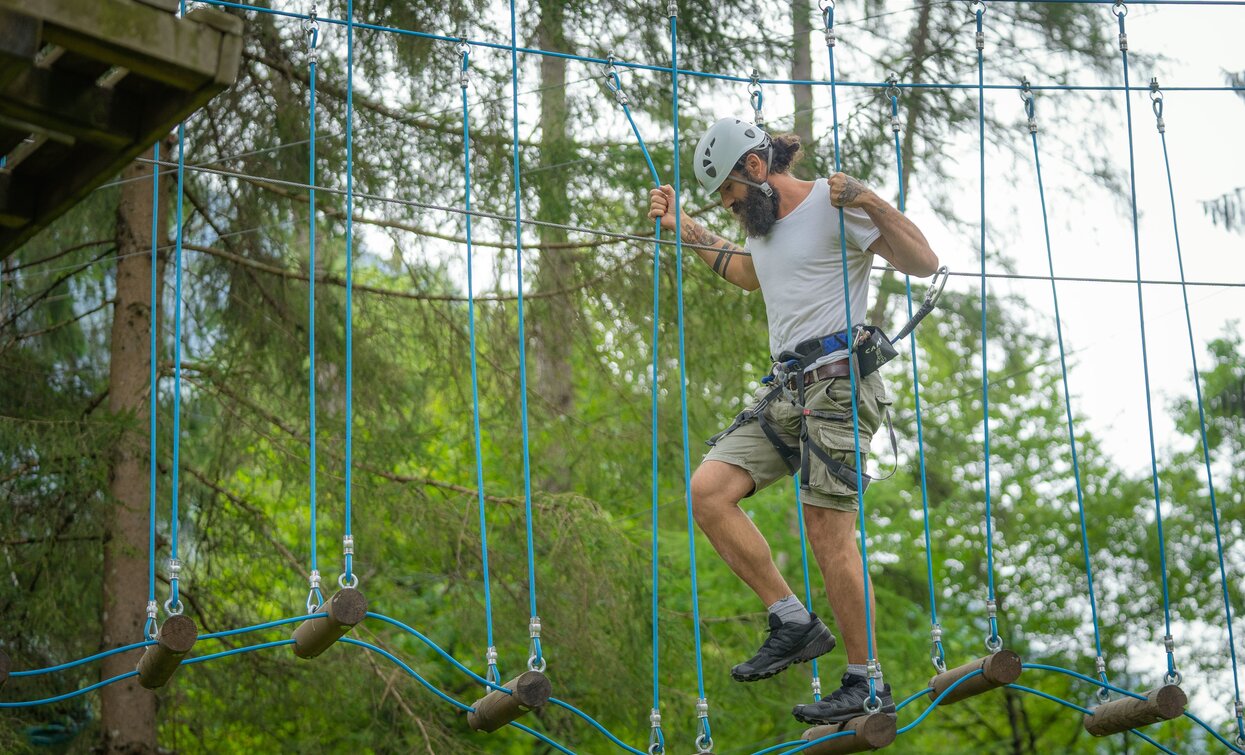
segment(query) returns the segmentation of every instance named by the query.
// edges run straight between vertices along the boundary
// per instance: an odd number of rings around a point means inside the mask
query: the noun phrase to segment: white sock
[[[804,605],[796,596],[792,594],[780,599],[768,607],[769,613],[777,615],[783,623],[806,623],[811,621],[811,615]]]

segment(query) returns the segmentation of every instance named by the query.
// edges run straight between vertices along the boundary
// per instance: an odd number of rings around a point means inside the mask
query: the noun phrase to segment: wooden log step
[[[1000,650],[998,652],[936,675],[930,681],[929,697],[932,701],[958,681],[975,671],[981,670],[982,673],[964,681],[957,686],[941,700],[940,704],[954,703],[1016,681],[1021,674],[1022,664],[1020,656],[1012,650]]]
[[[529,670],[501,686],[511,691],[510,695],[500,690],[493,690],[487,695],[474,703],[472,711],[468,713],[468,723],[475,731],[492,732],[519,718],[522,714],[545,705],[551,696],[551,682],[542,672]]]
[[[1084,727],[1091,734],[1099,737],[1121,733],[1128,730],[1172,719],[1183,714],[1187,701],[1187,696],[1179,686],[1174,684],[1167,684],[1145,693],[1144,699],[1124,697],[1094,707],[1092,715],[1083,716]]]
[[[353,588],[342,588],[325,602],[316,612],[326,612],[327,616],[305,620],[293,633],[294,651],[299,658],[308,659],[314,658],[321,654],[365,618],[368,606],[366,598],[360,590]]]
[[[897,737],[896,716],[879,712],[860,716],[841,724],[834,724],[819,726],[806,730],[801,737],[806,741],[812,741],[828,735],[844,731],[852,731],[854,735],[839,737],[817,744],[803,751],[809,755],[837,755],[878,750],[891,744]]]
[[[144,688],[153,689],[163,686],[171,677],[197,640],[197,629],[193,621],[189,617],[180,614],[169,617],[157,631],[156,644],[147,647],[137,665],[140,683]]]

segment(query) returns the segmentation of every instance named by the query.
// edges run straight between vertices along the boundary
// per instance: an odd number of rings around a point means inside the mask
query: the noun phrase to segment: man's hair
[[[773,150],[772,160],[769,166],[769,171],[775,173],[785,173],[802,158],[803,154],[800,137],[793,133],[771,135]],[[742,172],[746,158],[751,154],[755,154],[764,161],[769,155],[769,149],[768,145],[751,150],[740,157],[733,169]]]

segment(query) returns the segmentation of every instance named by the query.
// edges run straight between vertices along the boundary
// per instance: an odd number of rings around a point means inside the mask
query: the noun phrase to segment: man
[[[878,680],[872,701],[867,676],[868,644],[874,628],[865,619],[865,586],[858,546],[855,452],[847,342],[860,343],[846,332],[843,275],[847,275],[853,327],[865,320],[872,256],[879,255],[900,271],[923,278],[936,272],[939,261],[918,227],[855,178],[841,173],[815,181],[798,180],[788,171],[802,153],[798,136],[769,134],[753,124],[728,117],[713,124],[696,146],[694,168],[699,184],[736,215],[748,237],[743,248],[715,234],[684,213],[681,219],[682,237],[719,276],[749,291],[763,291],[778,390],[763,385],[753,406],[717,437],[690,481],[695,520],[726,563],[768,607],[769,635],[755,656],[731,669],[733,678],[745,682],[767,678],[832,650],[836,640],[824,624],[801,603],[775,566],[768,543],[738,502],[797,469],[798,456],[807,533],[824,578],[833,617],[843,636],[849,663],[840,688],[816,703],[796,706],[792,714],[803,723],[838,723],[862,714],[867,702],[893,715],[895,708],[889,686]],[[889,400],[878,371],[858,378],[858,407],[862,464]],[[668,185],[651,191],[649,218],[661,217],[663,229],[675,230],[674,190]],[[838,208],[843,210],[847,241],[847,271],[843,271]]]

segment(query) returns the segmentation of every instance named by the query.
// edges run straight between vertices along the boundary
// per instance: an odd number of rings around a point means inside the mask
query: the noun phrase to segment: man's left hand
[[[872,190],[858,179],[841,172],[830,176],[829,185],[831,204],[836,207],[861,207],[865,205],[868,196],[872,194]]]

